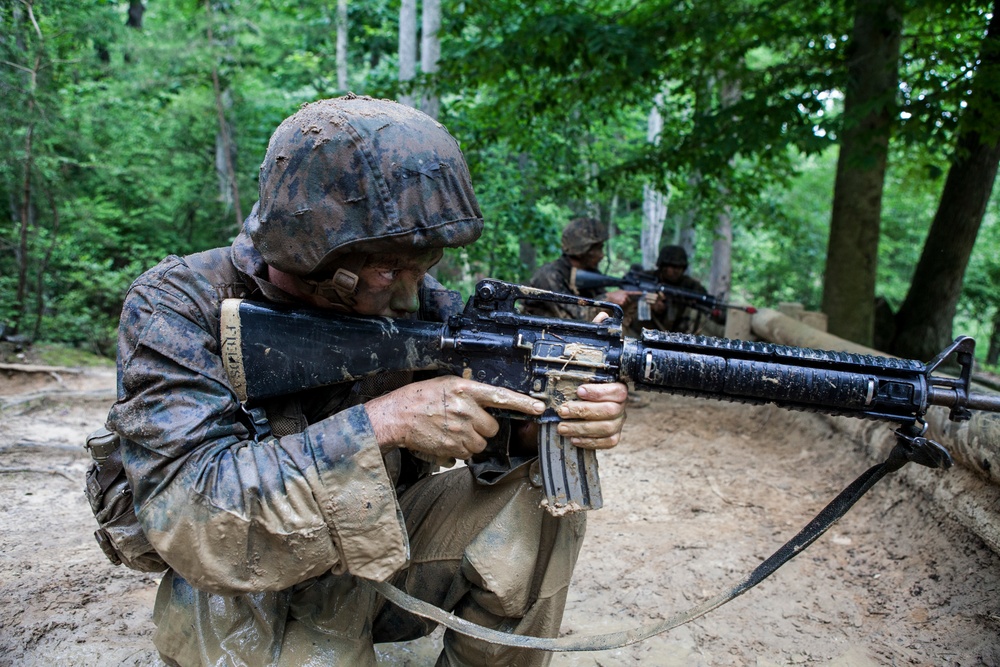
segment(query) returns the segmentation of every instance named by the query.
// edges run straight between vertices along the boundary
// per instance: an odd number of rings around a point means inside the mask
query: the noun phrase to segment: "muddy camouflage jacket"
[[[107,425],[123,437],[126,470],[135,495],[137,515],[151,543],[175,571],[197,588],[226,595],[282,589],[327,571],[348,572],[367,578],[384,579],[406,563],[409,544],[395,495],[396,482],[428,472],[405,452],[383,459],[362,403],[366,395],[377,395],[410,381],[405,377],[387,385],[325,388],[271,402],[265,408],[276,435],[254,442],[219,356],[219,313],[221,300],[230,296],[283,301],[289,297],[266,281],[266,266],[244,233],[232,246],[181,258],[171,256],[139,278],[131,287],[124,304],[119,337],[118,396]],[[421,295],[423,319],[438,319],[462,306],[459,298],[428,277]]]

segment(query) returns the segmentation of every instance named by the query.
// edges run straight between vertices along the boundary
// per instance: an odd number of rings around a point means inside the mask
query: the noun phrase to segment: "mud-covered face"
[[[378,254],[369,256],[365,265],[358,273],[359,280],[352,310],[360,315],[391,317],[400,317],[416,312],[419,308],[419,291],[427,271],[439,262],[443,254],[443,249],[431,249],[409,253]]]
[[[367,316],[402,317],[417,311],[419,307],[419,291],[428,270],[439,262],[443,254],[442,248],[407,252],[371,254],[357,274],[358,280],[350,308],[352,313]],[[330,307],[331,303],[321,296],[325,290],[322,282],[314,282],[318,292],[308,299],[320,307]]]
[[[365,263],[359,268],[343,273],[344,269],[327,276],[316,276],[304,279],[268,265],[268,279],[276,286],[301,302],[319,308],[340,310],[363,316],[404,317],[419,310],[419,290],[429,269],[438,263],[443,255],[443,248],[431,248],[372,254],[357,258]]]

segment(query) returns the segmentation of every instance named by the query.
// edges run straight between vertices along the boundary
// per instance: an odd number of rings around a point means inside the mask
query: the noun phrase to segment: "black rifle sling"
[[[885,461],[867,470],[843,491],[794,537],[763,562],[740,582],[730,589],[700,604],[663,621],[626,631],[579,637],[542,638],[512,634],[484,627],[465,620],[424,601],[415,598],[386,582],[369,581],[376,591],[404,610],[436,622],[458,633],[499,645],[550,651],[594,651],[618,648],[644,640],[677,627],[700,617],[741,595],[761,582],[815,541],[842,517],[873,486],[887,474],[910,462],[933,468],[948,468],[953,464],[950,455],[940,444],[922,437],[921,432],[915,425],[896,429],[897,442]]]

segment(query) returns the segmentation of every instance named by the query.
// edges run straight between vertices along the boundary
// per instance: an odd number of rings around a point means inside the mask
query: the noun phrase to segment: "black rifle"
[[[290,310],[244,300],[225,299],[222,309],[222,355],[240,401],[252,401],[393,371],[442,371],[517,391],[543,400],[548,406],[540,421],[539,456],[549,512],[557,514],[602,506],[595,451],[577,448],[556,433],[557,407],[574,397],[580,383],[629,382],[637,389],[760,404],[773,403],[785,408],[898,422],[898,435],[924,451],[936,466],[950,466],[951,458],[941,446],[923,439],[924,415],[931,404],[950,407],[950,419],[958,421],[970,418],[972,410],[1000,411],[1000,395],[974,394],[969,391],[975,340],[962,336],[927,365],[917,361],[646,330],[640,340],[623,336],[620,306],[493,280],[482,280],[461,313],[440,324],[416,320],[353,317],[327,311]],[[615,314],[599,323],[539,317],[518,313],[516,301],[537,300],[593,306]],[[961,370],[957,379],[932,374],[953,353]],[[506,415],[526,420],[524,414]]]
[[[709,294],[684,289],[660,282],[652,274],[633,269],[623,276],[618,278],[595,272],[574,268],[572,281],[576,288],[582,290],[616,287],[624,290],[648,293],[659,293],[682,304],[690,306],[718,318],[724,309],[740,310],[751,314],[757,312],[754,307],[729,303]]]

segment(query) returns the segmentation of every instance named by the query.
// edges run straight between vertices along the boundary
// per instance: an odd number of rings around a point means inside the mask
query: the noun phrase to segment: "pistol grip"
[[[557,420],[540,423],[539,438],[539,457],[544,490],[546,495],[544,505],[550,514],[557,516],[599,508],[603,506],[596,451],[573,446],[570,441],[557,433]]]

